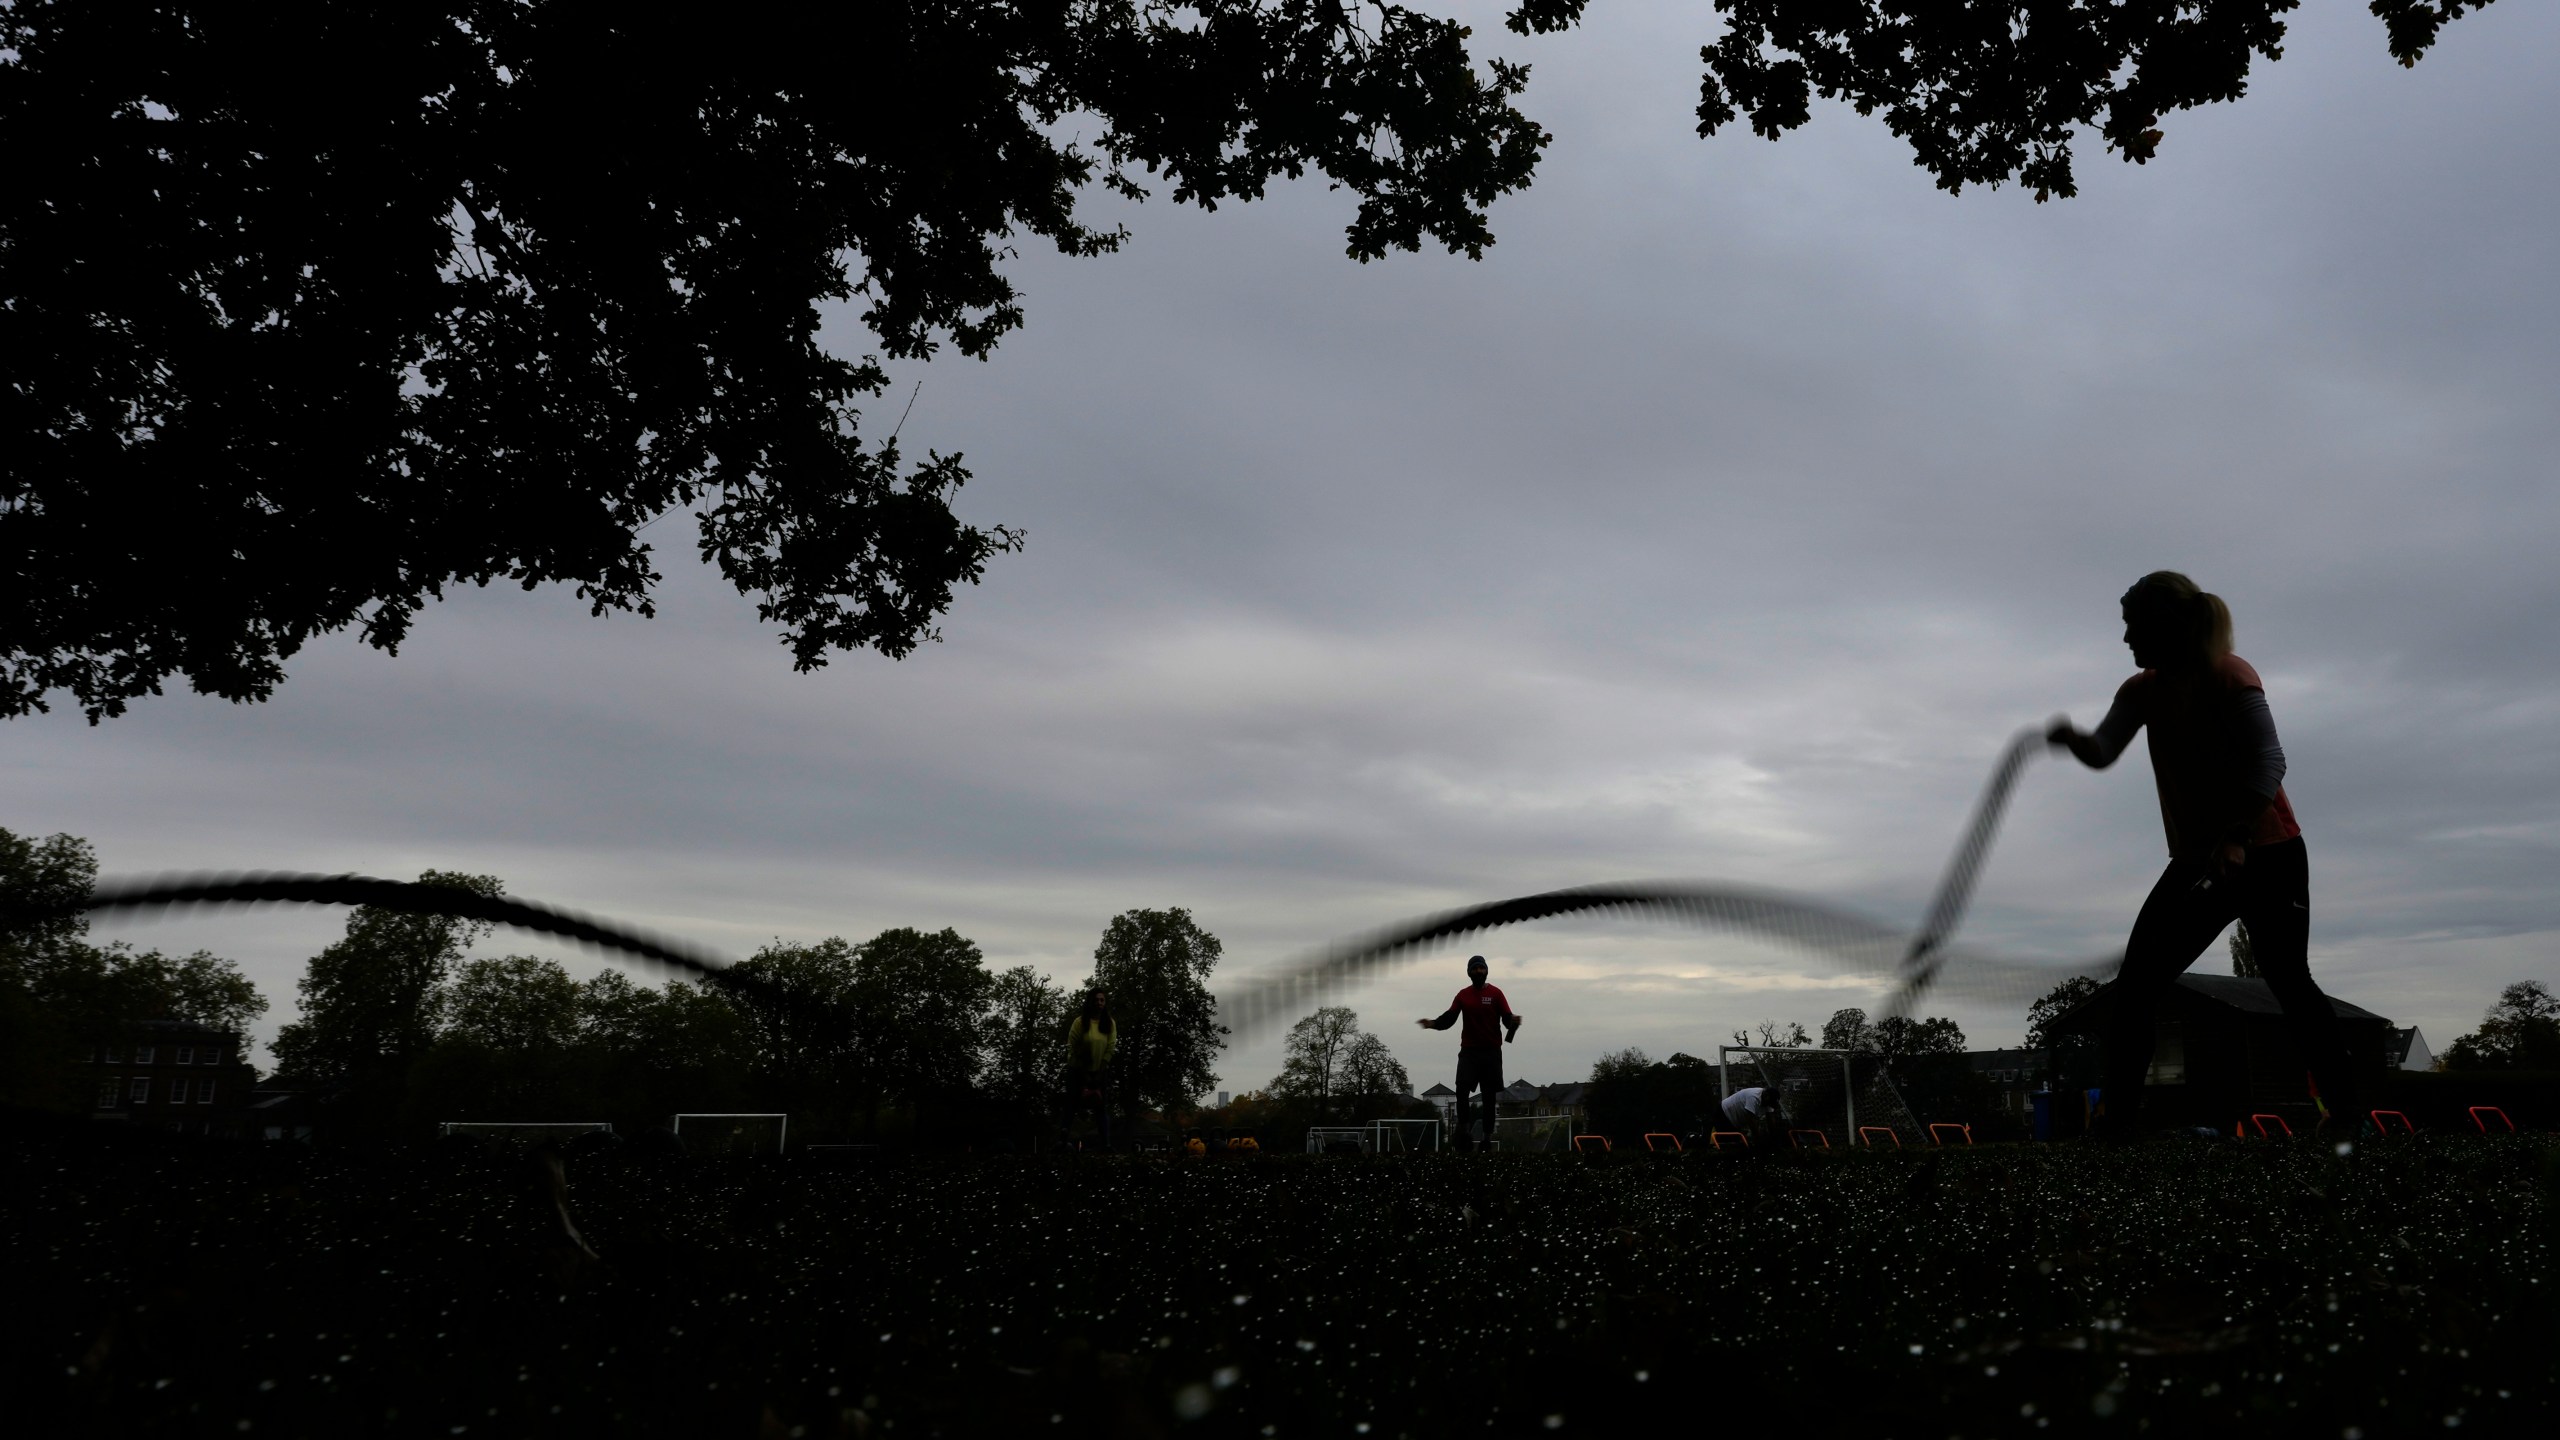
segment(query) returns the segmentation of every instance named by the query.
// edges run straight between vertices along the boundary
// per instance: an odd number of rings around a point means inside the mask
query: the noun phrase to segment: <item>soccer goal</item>
[[[1372,1153],[1437,1153],[1444,1148],[1442,1124],[1438,1119],[1378,1119],[1370,1123]]]
[[[1376,1131],[1368,1126],[1353,1127],[1310,1127],[1306,1133],[1306,1154],[1370,1153],[1375,1149]]]
[[[692,1153],[756,1153],[768,1150],[778,1154],[784,1150],[787,1133],[787,1113],[678,1113],[672,1117],[671,1130],[685,1150]]]
[[[440,1123],[441,1135],[482,1135],[523,1141],[566,1140],[588,1133],[613,1134],[613,1125],[608,1122],[508,1122],[463,1121]]]
[[[1518,1151],[1564,1153],[1571,1151],[1575,1117],[1569,1114],[1496,1117],[1493,1128],[1494,1149],[1507,1152]]]
[[[1924,1133],[1878,1057],[1866,1052],[1762,1046],[1719,1046],[1718,1059],[1720,1096],[1760,1085],[1777,1091],[1789,1129],[1824,1132],[1826,1146],[1859,1144],[1866,1133],[1885,1127],[1916,1135]]]

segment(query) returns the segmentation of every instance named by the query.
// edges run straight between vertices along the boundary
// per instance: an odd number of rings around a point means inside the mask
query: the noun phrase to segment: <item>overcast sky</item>
[[[1580,32],[1529,42],[1480,20],[1479,51],[1534,62],[1526,108],[1556,135],[1532,190],[1498,204],[1488,257],[1343,258],[1349,201],[1310,181],[1214,214],[1147,203],[1114,258],[1021,257],[1029,321],[991,360],[915,366],[872,418],[883,432],[922,377],[903,443],[966,452],[965,514],[1029,531],[910,660],[855,657],[802,677],[744,601],[694,564],[682,517],[668,521],[662,617],[592,620],[567,592],[473,591],[427,613],[397,659],[341,635],[304,653],[274,703],[245,707],[179,692],[93,730],[75,710],[8,726],[6,827],[89,837],[109,874],[229,868],[498,874],[516,894],[662,930],[740,956],[766,941],[955,926],[989,956],[1077,980],[1113,913],[1179,904],[1225,941],[1230,976],[1435,908],[1635,876],[1751,881],[1912,924],[2002,743],[2058,709],[2091,724],[2127,672],[2114,599],[2141,572],[2179,567],[2229,600],[2282,732],[2313,864],[2314,971],[2332,992],[2449,1042],[2513,979],[2560,979],[2560,485],[2556,487],[2560,12],[2512,3],[2460,20],[2416,71],[2398,69],[2361,6],[2309,6],[2244,102],[2172,117],[2157,161],[2137,169],[2083,145],[2080,199],[1937,191],[1880,124],[1832,107],[1784,142],[1693,136],[1703,6],[1609,3]],[[1528,1025],[1508,1057],[1513,1078],[1578,1079],[1604,1049],[1707,1054],[1734,1026],[1875,1002],[1870,984],[1774,948],[1632,921],[1525,927],[1480,942]],[[2147,764],[2138,753],[2104,775],[2049,761],[2027,772],[1964,938],[2018,956],[2079,957],[2116,948],[2164,856]],[[342,931],[343,912],[278,910],[115,926],[97,934],[239,958],[287,1020],[303,959]],[[1409,965],[1350,999],[1425,1086],[1453,1069],[1454,1038],[1412,1029],[1462,982],[1463,947]],[[1979,1045],[2015,1043],[2028,995],[1942,1005]],[[1231,1050],[1221,1084],[1256,1088],[1278,1069],[1276,1036]],[[483,947],[602,962],[519,934]]]

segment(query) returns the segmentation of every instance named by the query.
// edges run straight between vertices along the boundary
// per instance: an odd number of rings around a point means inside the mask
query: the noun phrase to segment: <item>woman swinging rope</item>
[[[2355,1087],[2333,1007],[2312,979],[2307,962],[2308,884],[2305,846],[2282,782],[2287,768],[2259,675],[2232,651],[2232,621],[2226,604],[2181,574],[2160,570],[2144,577],[2122,596],[2125,641],[2141,671],[2124,683],[2095,733],[2080,731],[2066,715],[2053,720],[2046,738],[2093,768],[2104,769],[2145,729],[2171,858],[2134,923],[2103,1032],[2103,1110],[2093,1134],[2120,1139],[2135,1135],[2159,1006],[2170,986],[2230,924],[2240,921],[2309,1071],[2324,1123],[2356,1124]]]

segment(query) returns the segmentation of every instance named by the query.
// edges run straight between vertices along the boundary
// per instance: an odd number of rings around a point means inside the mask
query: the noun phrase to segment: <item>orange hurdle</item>
[[[2470,1106],[2468,1112],[2473,1122],[2483,1134],[2491,1133],[2482,1117],[2484,1113],[2495,1116],[2505,1128],[2506,1133],[2515,1133],[2516,1129],[2512,1121],[2501,1108],[2493,1105]]]
[[[1712,1149],[1722,1150],[1724,1139],[1731,1138],[1747,1149],[1750,1143],[1748,1135],[1740,1131],[1719,1130],[1710,1132],[1708,1137]]]
[[[2260,1113],[2249,1116],[2249,1123],[2255,1127],[2259,1138],[2276,1138],[2269,1134],[2266,1123],[2272,1120],[2282,1133],[2283,1138],[2292,1138],[2293,1134],[2287,1121],[2280,1115],[2269,1113]]]
[[[1572,1147],[1578,1153],[1589,1153],[1585,1145],[1585,1141],[1598,1141],[1602,1147],[1601,1153],[1608,1153],[1612,1148],[1607,1136],[1596,1134],[1586,1134],[1572,1136]]]
[[[2369,1111],[2369,1117],[2379,1134],[2387,1136],[2391,1133],[2387,1120],[2395,1119],[2400,1123],[2402,1135],[2411,1135],[2415,1133],[2414,1125],[2403,1112],[2392,1110],[2377,1110]]]
[[[1971,1146],[1974,1142],[1969,1124],[1962,1124],[1951,1122],[1938,1122],[1928,1125],[1929,1137],[1933,1145],[1943,1145],[1947,1143],[1940,1135],[1940,1131],[1953,1131],[1960,1134],[1964,1143]]]
[[[1858,1142],[1870,1148],[1876,1148],[1872,1136],[1878,1133],[1886,1135],[1892,1142],[1894,1148],[1903,1148],[1898,1133],[1892,1126],[1860,1126],[1857,1132]]]
[[[1669,1132],[1648,1132],[1642,1138],[1648,1152],[1657,1152],[1665,1149],[1653,1143],[1658,1140],[1668,1141],[1668,1152],[1679,1153],[1684,1149],[1677,1135]]]
[[[1813,1148],[1804,1144],[1800,1137],[1809,1136],[1820,1142],[1819,1148],[1830,1149],[1826,1132],[1820,1130],[1798,1129],[1791,1129],[1788,1133],[1791,1148]]]

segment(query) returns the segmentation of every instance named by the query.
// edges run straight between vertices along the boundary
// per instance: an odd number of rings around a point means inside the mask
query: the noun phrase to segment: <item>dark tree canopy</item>
[[[695,515],[694,545],[777,626],[802,670],[860,647],[903,656],[1019,531],[960,520],[961,459],[863,437],[860,405],[887,385],[880,357],[984,356],[1023,316],[1001,264],[1025,235],[1089,256],[1123,238],[1077,218],[1092,186],[1215,207],[1315,169],[1358,198],[1347,250],[1362,261],[1431,241],[1474,256],[1492,241],[1486,206],[1528,182],[1547,135],[1515,107],[1527,68],[1473,55],[1458,21],[1360,0],[1103,0],[1072,6],[964,0],[704,7],[606,0],[15,0],[0,19],[0,554],[0,716],[28,713],[65,691],[96,721],[175,677],[234,701],[268,697],[303,644],[349,626],[388,651],[452,584],[570,584],[593,608],[650,611],[659,563],[643,529],[678,509]],[[2149,158],[2167,112],[2240,95],[2256,57],[2274,58],[2293,0],[1949,0],[1718,0],[1729,27],[1705,52],[1702,134],[1745,115],[1763,136],[1804,124],[1816,93],[1883,117],[1948,189],[2015,178],[2045,194],[2072,194],[2071,139],[2089,125],[2131,160]],[[2393,53],[2409,63],[2475,0],[2373,0]],[[819,345],[820,305],[857,303],[878,352],[851,359]],[[1524,35],[1577,24],[1586,0],[1524,0],[1508,23]]]
[[[1360,197],[1349,249],[1363,259],[1432,239],[1474,254],[1490,241],[1484,205],[1525,182],[1545,135],[1509,105],[1526,72],[1473,67],[1460,25],[1393,7],[1298,3],[1020,5],[984,0],[704,7],[616,0],[286,0],[251,6],[144,0],[23,0],[0,11],[0,439],[0,542],[10,556],[0,713],[22,713],[65,689],[96,719],[182,673],[200,692],[263,699],[309,638],[352,625],[386,650],[450,583],[570,583],[596,609],[648,609],[657,563],[640,527],[677,508],[699,512],[696,546],[780,628],[802,669],[843,648],[905,654],[1015,531],[962,524],[950,502],[966,475],[956,455],[914,462],[859,435],[857,401],[884,388],[882,365],[821,348],[818,305],[852,299],[885,356],[984,355],[1022,314],[999,263],[1025,234],[1089,255],[1121,238],[1076,218],[1077,193],[1097,183],[1131,195],[1160,174],[1178,200],[1213,206],[1315,168]]]

